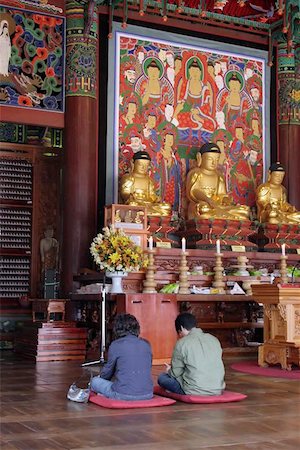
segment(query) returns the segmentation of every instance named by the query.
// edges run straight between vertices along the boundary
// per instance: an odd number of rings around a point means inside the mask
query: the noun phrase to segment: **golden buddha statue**
[[[186,193],[189,201],[188,212],[188,219],[197,218],[209,219],[214,218],[236,220],[249,220],[249,207],[244,205],[235,205],[229,195],[227,194],[225,181],[223,177],[217,170],[221,153],[220,149],[215,143],[205,143],[196,154],[197,166],[188,172],[186,186]]]
[[[162,203],[159,197],[156,195],[154,183],[148,174],[151,159],[148,153],[144,151],[139,151],[133,155],[134,164],[133,169],[129,174],[126,174],[121,178],[120,187],[121,196],[125,204],[130,205],[143,206],[147,208],[147,216],[167,216],[171,215],[171,205],[167,203]]]
[[[257,188],[256,193],[256,198],[258,213],[258,220],[263,223],[280,224],[284,223],[287,224],[300,224],[300,212],[296,210],[296,208],[287,202],[287,193],[286,189],[282,184],[285,174],[285,168],[278,162],[270,165],[268,180]]]

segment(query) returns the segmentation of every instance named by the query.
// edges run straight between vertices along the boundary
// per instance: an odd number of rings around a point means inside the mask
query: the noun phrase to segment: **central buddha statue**
[[[120,182],[120,190],[121,196],[125,204],[136,206],[143,206],[147,208],[147,216],[171,216],[171,204],[161,202],[160,198],[156,195],[154,183],[148,173],[151,160],[149,154],[145,151],[139,151],[133,155],[133,159],[134,163],[133,170],[128,174],[123,175]]]
[[[269,176],[267,181],[259,186],[256,192],[258,215],[258,220],[263,223],[280,224],[300,224],[300,212],[296,210],[296,208],[287,202],[287,193],[286,189],[282,184],[285,174],[285,168],[278,162],[271,165],[269,171]]]
[[[196,154],[197,166],[188,172],[186,186],[186,194],[189,200],[188,213],[188,219],[196,218],[211,219],[216,218],[220,219],[239,220],[249,220],[249,207],[244,205],[235,205],[226,190],[226,186],[224,178],[217,170],[221,153],[220,147],[213,143],[205,143]]]

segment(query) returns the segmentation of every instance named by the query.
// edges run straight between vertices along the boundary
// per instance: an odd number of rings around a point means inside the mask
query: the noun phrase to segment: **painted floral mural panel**
[[[11,8],[0,11],[0,104],[8,106],[14,106],[60,112],[64,111],[64,47],[65,25],[64,18],[36,13]]]

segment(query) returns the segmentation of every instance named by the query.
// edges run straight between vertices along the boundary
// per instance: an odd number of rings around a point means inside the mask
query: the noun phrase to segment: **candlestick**
[[[219,254],[221,253],[220,246],[220,241],[219,238],[216,242],[216,253]]]
[[[149,238],[149,250],[153,250],[153,238],[151,235]]]
[[[224,294],[225,292],[225,283],[223,280],[223,273],[224,269],[222,265],[222,256],[224,256],[220,253],[215,253],[216,259],[216,264],[214,268],[215,276],[214,274],[214,279],[213,284],[212,282],[213,287],[217,288],[220,294]]]
[[[150,248],[150,236],[149,241],[149,248],[147,252],[149,261],[147,268],[145,280],[143,282],[143,293],[156,293],[156,287],[155,274],[156,268],[154,260],[154,250]]]
[[[187,264],[187,260],[186,255],[187,257],[188,253],[182,250],[181,255],[179,269],[179,294],[190,294],[188,278],[188,274],[187,273],[189,268]],[[185,242],[185,238],[183,238],[182,241],[184,240]]]
[[[281,280],[283,284],[284,284],[288,283],[287,268],[287,256],[286,256],[282,254],[280,260],[280,270]]]
[[[182,241],[182,252],[185,252],[186,250],[186,240],[183,236]]]
[[[281,245],[282,255],[282,256],[286,256],[286,250],[285,252],[286,246],[286,244],[285,243]]]

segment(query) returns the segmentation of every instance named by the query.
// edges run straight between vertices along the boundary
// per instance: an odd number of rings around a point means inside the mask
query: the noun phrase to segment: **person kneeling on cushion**
[[[208,333],[204,333],[201,329],[196,327],[196,319],[194,315],[189,313],[183,313],[178,315],[175,321],[175,328],[180,338],[177,342],[173,351],[171,365],[166,364],[167,368],[166,373],[159,374],[158,383],[162,388],[177,394],[196,395],[221,395],[225,387],[224,377],[225,373],[222,357],[222,349],[219,340],[215,337]]]
[[[110,345],[108,353],[108,361],[103,367],[100,375],[92,379],[91,384],[91,390],[97,393],[102,394],[106,397],[121,400],[145,400],[153,398],[153,385],[151,373],[152,363],[152,352],[149,342],[139,337],[140,331],[140,326],[138,321],[133,315],[127,314],[121,314],[116,317],[113,328],[115,339]]]

